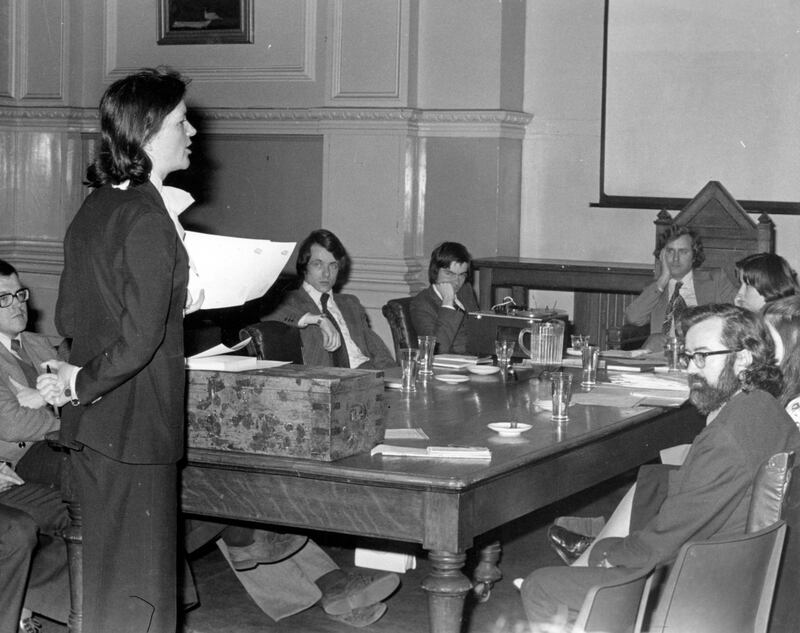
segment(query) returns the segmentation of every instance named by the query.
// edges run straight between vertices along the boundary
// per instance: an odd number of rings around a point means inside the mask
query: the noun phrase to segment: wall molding
[[[60,275],[63,267],[63,241],[56,239],[34,239],[26,238],[22,239],[4,238],[0,240],[0,257],[12,263],[21,272],[29,272],[52,275]]]
[[[532,115],[523,112],[500,110],[425,110],[406,108],[287,108],[283,109],[261,108],[204,108],[190,110],[190,114],[204,123],[204,132],[211,133],[252,134],[320,134],[329,130],[366,132],[370,129],[385,131],[391,127],[425,137],[479,137],[523,139]],[[43,125],[87,132],[98,132],[99,121],[96,108],[35,107],[0,106],[0,125],[7,126]]]

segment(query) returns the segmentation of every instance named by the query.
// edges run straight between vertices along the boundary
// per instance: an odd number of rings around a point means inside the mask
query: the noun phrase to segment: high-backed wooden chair
[[[738,285],[734,269],[735,262],[748,255],[763,252],[774,252],[775,235],[773,221],[763,212],[755,222],[752,217],[725,188],[722,184],[716,181],[709,181],[693,199],[673,218],[667,212],[662,210],[655,221],[656,229],[655,240],[657,245],[661,235],[669,230],[672,225],[687,226],[699,235],[702,240],[705,260],[700,268],[715,268],[725,270],[734,285]]]
[[[657,247],[662,235],[670,230],[673,225],[686,226],[693,230],[701,239],[705,256],[701,269],[723,269],[734,286],[738,286],[735,271],[735,262],[748,255],[763,252],[774,252],[775,233],[773,221],[763,212],[755,222],[751,216],[725,188],[722,184],[716,181],[709,181],[675,217],[665,210],[660,211],[655,221],[655,246]],[[649,332],[649,326],[632,326],[628,324],[623,328],[623,349],[631,349],[644,340]],[[600,305],[594,309],[604,310],[622,324],[622,312],[635,296],[608,295],[608,301],[616,302],[607,306]],[[577,316],[582,308],[576,301],[576,323],[581,318]]]
[[[402,348],[417,347],[417,336],[412,323],[410,313],[410,309],[411,297],[402,297],[404,298],[390,299],[382,308],[382,313],[388,322],[392,336],[395,350],[395,358],[399,358],[399,350]]]

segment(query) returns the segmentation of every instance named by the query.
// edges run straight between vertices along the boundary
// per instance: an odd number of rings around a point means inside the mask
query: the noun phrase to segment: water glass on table
[[[400,362],[402,373],[402,378],[401,387],[403,392],[411,392],[416,391],[416,387],[415,383],[417,368],[418,350],[413,348],[403,348],[399,350]]]
[[[599,348],[595,345],[585,345],[581,351],[582,359],[582,376],[581,385],[590,387],[596,385],[596,378],[599,361]]]
[[[682,370],[680,356],[684,349],[683,341],[675,337],[669,337],[664,344],[665,355],[667,366],[669,372],[676,372]]]
[[[503,337],[498,337],[495,341],[495,349],[498,365],[504,373],[507,371],[515,348],[516,341]]]
[[[551,419],[557,421],[563,421],[568,419],[567,411],[571,399],[572,383],[572,374],[558,371],[550,373],[552,401],[552,412]]]
[[[436,342],[436,336],[417,336],[419,354],[417,359],[419,375],[424,377],[433,375],[433,365]]]

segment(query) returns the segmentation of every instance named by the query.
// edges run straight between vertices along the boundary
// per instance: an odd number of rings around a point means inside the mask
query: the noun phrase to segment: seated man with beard
[[[774,344],[760,316],[730,305],[713,304],[688,309],[681,320],[686,335],[684,359],[687,364],[691,403],[707,417],[707,426],[695,439],[682,466],[676,469],[661,465],[645,466],[639,471],[628,536],[603,539],[594,544],[587,567],[559,567],[538,569],[526,578],[521,588],[523,604],[530,623],[551,623],[566,606],[569,619],[574,620],[590,587],[616,579],[635,569],[670,562],[685,542],[744,534],[754,477],[761,463],[773,454],[800,447],[800,432],[774,396],[780,393],[782,382],[780,370],[775,366]]]

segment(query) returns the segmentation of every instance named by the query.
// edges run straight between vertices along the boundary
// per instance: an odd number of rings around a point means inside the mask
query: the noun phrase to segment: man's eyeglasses
[[[11,306],[16,298],[19,303],[24,303],[28,301],[30,297],[30,290],[27,288],[22,288],[13,293],[6,293],[0,294],[0,308],[6,308]]]
[[[693,361],[696,367],[700,369],[705,368],[707,356],[736,353],[739,350],[717,350],[719,351],[701,352],[697,351],[692,353],[682,352],[677,356],[682,367],[688,367],[690,361]]]

